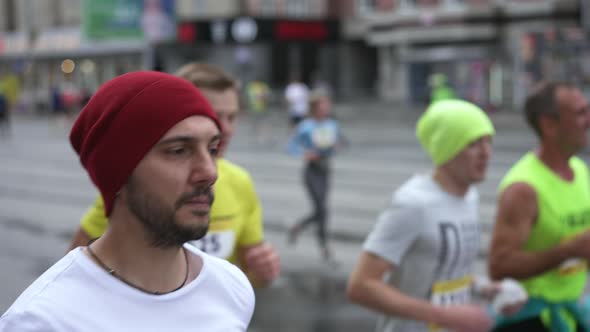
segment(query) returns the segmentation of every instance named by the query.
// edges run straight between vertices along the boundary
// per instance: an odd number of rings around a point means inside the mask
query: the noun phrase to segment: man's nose
[[[200,158],[194,158],[196,159],[193,163],[193,167],[191,171],[191,177],[190,179],[191,183],[201,185],[213,185],[217,179],[217,169],[214,157],[207,153],[206,155]]]
[[[482,142],[481,146],[480,147],[480,152],[483,157],[488,158],[491,156],[492,152],[492,146],[490,142]]]

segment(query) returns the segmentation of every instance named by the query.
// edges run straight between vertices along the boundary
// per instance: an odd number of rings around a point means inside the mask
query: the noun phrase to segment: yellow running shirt
[[[215,198],[211,211],[211,217],[209,231],[203,239],[191,242],[202,250],[212,255],[226,259],[233,263],[237,263],[236,251],[237,247],[255,245],[263,241],[262,216],[262,209],[251,178],[246,170],[224,159],[217,159],[218,178],[214,186]],[[98,197],[94,204],[87,211],[81,221],[81,228],[92,238],[98,238],[104,233],[108,225],[108,220],[105,215],[102,197]]]

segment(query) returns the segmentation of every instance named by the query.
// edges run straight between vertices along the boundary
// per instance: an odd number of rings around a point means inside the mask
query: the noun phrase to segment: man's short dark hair
[[[543,82],[536,86],[531,94],[526,98],[524,109],[527,122],[539,137],[542,138],[543,134],[540,125],[540,117],[547,116],[557,120],[559,117],[559,107],[557,97],[558,90],[562,88],[569,89],[574,88],[574,85],[568,82],[560,81],[551,81],[549,82]]]

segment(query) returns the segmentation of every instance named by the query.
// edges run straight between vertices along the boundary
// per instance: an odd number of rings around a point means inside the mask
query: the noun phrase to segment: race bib
[[[311,137],[312,141],[315,146],[321,149],[331,148],[336,144],[337,140],[337,134],[335,128],[331,127],[321,127],[316,129],[312,132]]]
[[[577,258],[573,258],[567,260],[560,265],[558,269],[558,273],[563,276],[568,275],[574,274],[579,272],[584,271],[587,269],[587,263],[585,260]]]
[[[431,304],[438,306],[445,306],[443,307],[454,305],[465,304],[469,303],[471,296],[471,285],[473,281],[473,277],[469,275],[462,278],[435,282],[432,288],[431,297]],[[429,324],[429,331],[444,331],[441,327],[434,324]]]
[[[230,257],[233,252],[234,247],[235,243],[235,233],[231,230],[226,230],[224,231],[212,231],[208,232],[206,236],[196,241],[191,241],[190,243],[204,252],[211,255],[221,258],[226,259]]]

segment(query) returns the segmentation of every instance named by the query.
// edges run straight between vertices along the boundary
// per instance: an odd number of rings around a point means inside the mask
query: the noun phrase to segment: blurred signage
[[[143,0],[143,10],[141,20],[142,30],[146,39],[151,42],[158,42],[170,40],[174,40],[176,36],[175,0]]]
[[[299,40],[322,41],[329,39],[330,32],[328,26],[322,22],[310,22],[288,21],[277,22],[274,33],[277,40]]]
[[[0,54],[18,54],[28,51],[29,45],[26,34],[23,32],[11,32],[9,33],[0,33]]]
[[[176,34],[175,11],[175,0],[83,0],[83,29],[85,38],[89,40],[122,39],[144,39],[153,42],[174,39]]]
[[[77,28],[56,28],[52,29],[47,29],[41,32],[35,41],[34,46],[34,51],[54,51],[73,50],[78,49],[81,45],[81,31]]]
[[[180,23],[177,28],[177,37],[179,41],[184,43],[201,42],[224,43],[239,43],[244,44],[263,41],[278,42],[317,42],[336,41],[340,38],[338,21],[334,20],[285,20],[242,18],[235,19],[222,19],[207,21],[193,21]]]

